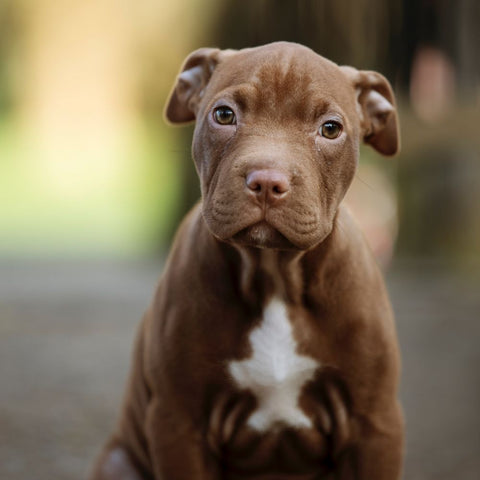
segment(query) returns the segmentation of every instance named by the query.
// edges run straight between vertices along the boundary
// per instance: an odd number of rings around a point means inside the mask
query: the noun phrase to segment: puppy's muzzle
[[[290,182],[286,174],[280,171],[271,169],[262,169],[260,170],[254,170],[248,173],[245,180],[246,190],[247,195],[259,205],[263,208],[281,203],[289,195],[290,189]]]

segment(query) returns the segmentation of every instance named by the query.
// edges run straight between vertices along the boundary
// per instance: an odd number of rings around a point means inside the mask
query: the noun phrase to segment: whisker
[[[365,181],[356,173],[355,176],[358,180],[366,186],[372,191],[375,191],[375,188],[370,185],[370,184]]]

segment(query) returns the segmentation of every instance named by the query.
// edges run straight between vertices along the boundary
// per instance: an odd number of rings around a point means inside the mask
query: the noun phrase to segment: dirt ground
[[[129,356],[136,325],[148,303],[161,269],[161,261],[141,263],[82,262],[77,264],[12,262],[0,264],[0,480],[71,480],[84,478],[93,458],[112,425],[118,408],[129,363]],[[478,480],[480,469],[480,271],[462,275],[446,272],[434,265],[410,261],[393,267],[387,277],[395,311],[403,355],[404,371],[402,386],[402,398],[407,420],[407,451],[404,478],[410,480]]]

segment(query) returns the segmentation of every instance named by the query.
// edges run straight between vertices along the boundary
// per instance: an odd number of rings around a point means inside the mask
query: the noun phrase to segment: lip
[[[242,245],[255,247],[257,248],[289,250],[296,249],[296,247],[282,234],[275,228],[265,220],[263,220],[241,230],[232,237],[233,242]]]

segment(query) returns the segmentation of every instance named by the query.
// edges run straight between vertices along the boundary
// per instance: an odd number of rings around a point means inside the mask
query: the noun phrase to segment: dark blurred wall
[[[394,0],[387,2],[380,0],[362,0],[354,2],[327,2],[315,0],[305,0],[298,2],[286,0],[269,0],[238,2],[234,0],[221,1],[218,17],[217,28],[212,35],[212,41],[221,47],[240,48],[257,45],[279,40],[295,41],[310,47],[319,53],[340,64],[361,65],[365,68],[377,68],[381,65],[385,73],[394,81],[393,74],[397,73],[396,59],[401,47],[400,39],[402,29],[401,14],[401,0]]]

